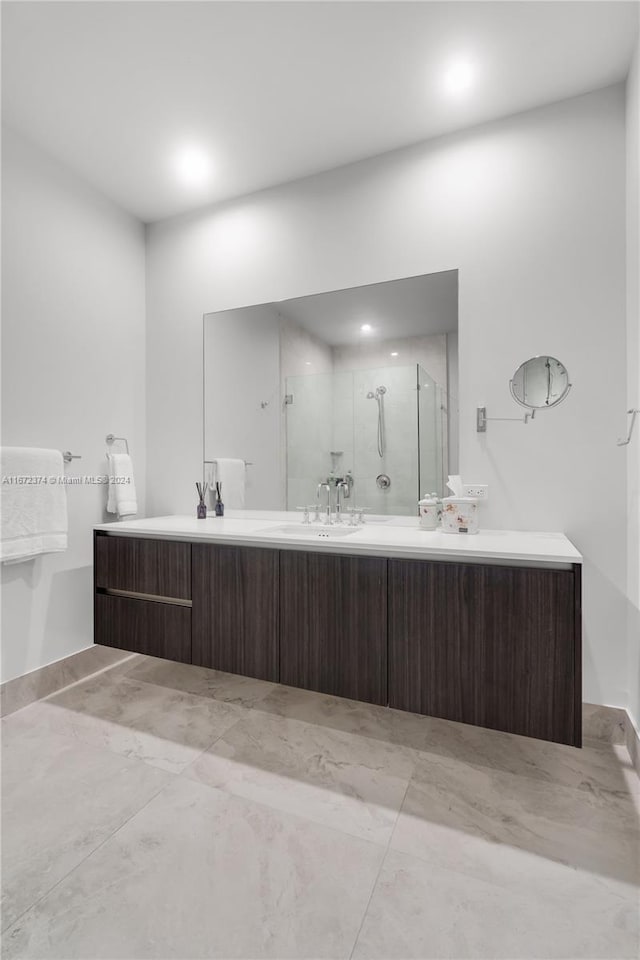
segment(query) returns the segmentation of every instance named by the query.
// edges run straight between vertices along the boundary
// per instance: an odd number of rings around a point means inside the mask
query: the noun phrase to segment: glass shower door
[[[286,475],[287,479],[286,502],[288,511],[297,507],[315,503],[317,485],[321,478],[327,476],[331,468],[333,395],[333,373],[324,373],[286,377],[286,397],[290,398],[289,403],[285,398],[286,436]]]

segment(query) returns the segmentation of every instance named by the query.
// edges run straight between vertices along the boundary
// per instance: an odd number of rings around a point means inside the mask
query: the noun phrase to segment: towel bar
[[[206,464],[212,464],[218,461],[208,460],[207,460],[202,461]],[[244,461],[245,466],[253,465],[253,462],[244,460],[243,463]]]
[[[64,462],[68,463],[75,459],[82,459],[81,455],[75,455],[68,451],[64,451],[62,454]]]

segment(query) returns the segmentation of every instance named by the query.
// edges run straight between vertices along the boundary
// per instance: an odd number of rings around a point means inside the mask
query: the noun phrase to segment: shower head
[[[369,391],[366,395],[367,399],[374,399],[378,400],[381,396],[385,394],[387,388],[382,385],[376,388],[375,393],[373,391]]]

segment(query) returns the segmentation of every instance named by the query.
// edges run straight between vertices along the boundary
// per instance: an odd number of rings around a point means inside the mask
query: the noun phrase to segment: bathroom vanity
[[[289,514],[245,511],[222,520],[169,517],[102,525],[95,528],[95,643],[522,735],[581,746],[581,555],[564,535],[486,530],[473,537],[421,531],[414,518],[396,518],[350,530],[307,528]]]

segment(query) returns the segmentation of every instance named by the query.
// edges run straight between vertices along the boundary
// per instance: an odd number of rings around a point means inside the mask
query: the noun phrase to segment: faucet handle
[[[367,507],[357,507],[353,509],[358,513],[359,517],[359,523],[364,525],[366,521],[365,520],[365,514],[371,512],[371,508]]]
[[[310,511],[311,507],[307,506],[297,506],[296,509],[298,511],[304,511],[303,515],[302,524],[311,524],[310,515]]]
[[[355,527],[358,525],[357,516],[357,512],[355,507],[348,507],[349,519],[349,526]]]

